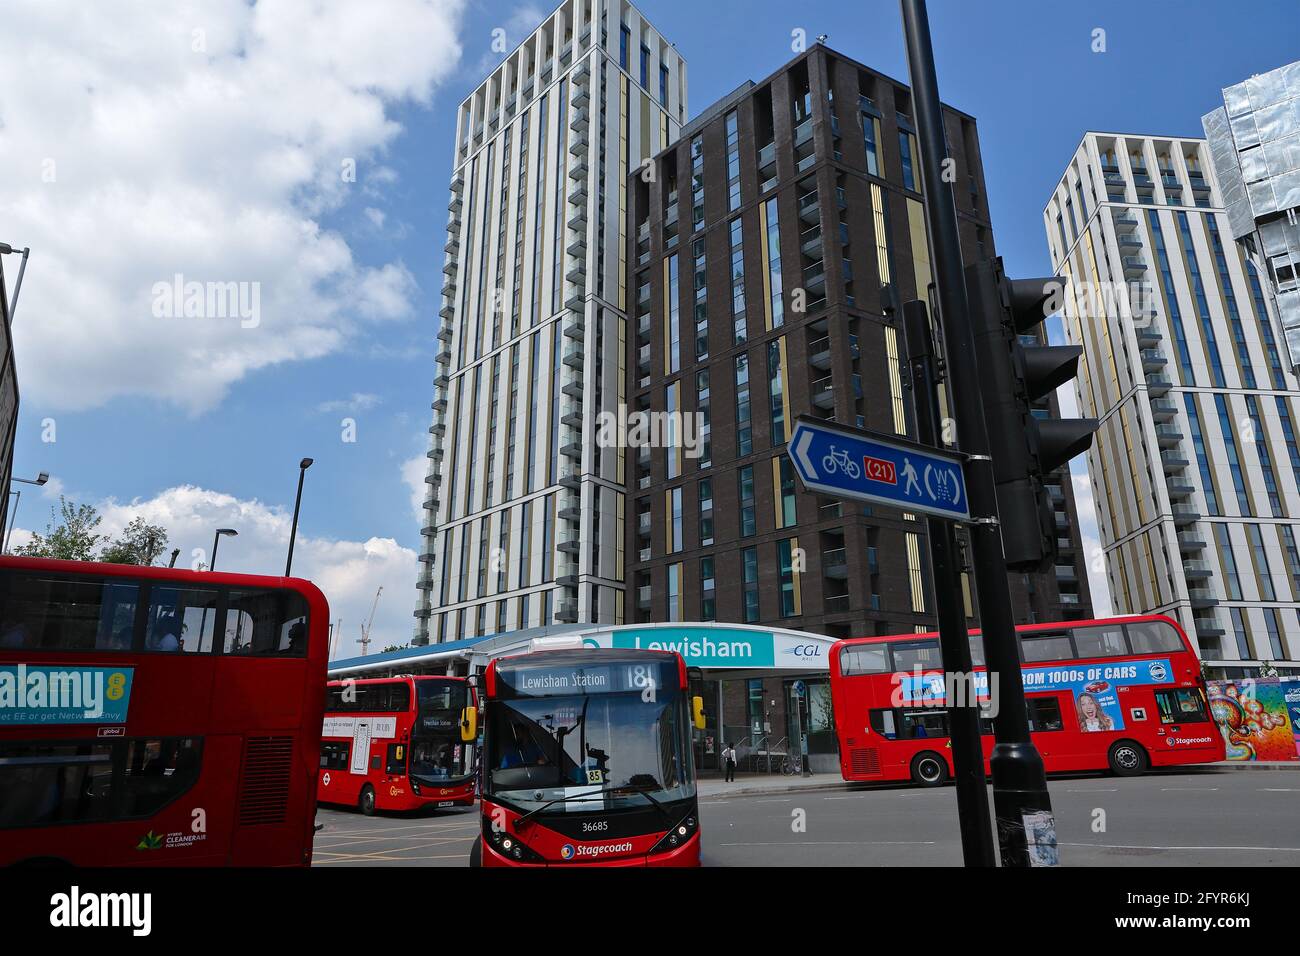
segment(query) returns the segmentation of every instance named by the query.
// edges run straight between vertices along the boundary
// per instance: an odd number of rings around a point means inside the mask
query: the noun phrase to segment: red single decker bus
[[[550,649],[568,639],[534,640],[534,652],[491,661],[485,673],[485,720],[481,836],[470,853],[472,866],[698,866],[701,854],[691,727],[703,728],[703,701],[688,697],[688,673],[682,658],[676,652],[595,648]]]
[[[1098,620],[1021,626],[1016,628],[1032,739],[1049,773],[1109,770],[1118,775],[1137,775],[1149,768],[1225,760],[1224,742],[1211,717],[1199,662],[1186,636],[1175,621],[1165,616],[1135,616]],[[954,773],[945,704],[957,694],[980,703],[986,773],[994,741],[990,705],[999,699],[984,666],[983,645],[977,630],[969,635],[975,674],[955,675],[944,672],[937,633],[906,634],[841,640],[830,651],[831,688],[843,778],[850,781],[912,781],[929,787],[944,783]]]
[[[328,652],[328,605],[318,588],[302,579],[7,557],[0,559],[0,865],[20,863],[90,865],[307,865],[311,862],[322,703]]]
[[[331,681],[327,687],[320,757],[319,802],[357,806],[368,816],[381,811],[407,811],[427,807],[472,806],[475,796],[473,747],[477,732],[476,695],[466,678],[434,676],[401,676],[389,678]]]

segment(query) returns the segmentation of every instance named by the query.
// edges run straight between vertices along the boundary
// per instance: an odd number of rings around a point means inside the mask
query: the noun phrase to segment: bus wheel
[[[913,760],[911,766],[911,776],[913,781],[921,786],[930,787],[942,785],[948,779],[948,772],[946,762],[941,756],[933,752],[924,752],[917,755]]]
[[[359,800],[359,806],[362,813],[367,816],[373,816],[376,811],[376,797],[374,789],[371,785],[367,784],[362,789]]]
[[[1121,740],[1111,746],[1108,756],[1108,761],[1111,771],[1118,776],[1135,776],[1140,775],[1146,771],[1148,764],[1148,758],[1144,749],[1138,744],[1130,740]]]
[[[481,861],[482,837],[480,836],[475,839],[469,855],[469,866],[472,868],[480,868],[482,864]]]

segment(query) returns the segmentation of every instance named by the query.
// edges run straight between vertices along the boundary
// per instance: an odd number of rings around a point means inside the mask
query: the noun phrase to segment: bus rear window
[[[226,654],[283,657],[305,657],[307,652],[308,624],[308,610],[306,600],[297,592],[280,589],[262,590],[231,590],[226,618],[224,649]]]
[[[1200,691],[1194,687],[1178,689],[1157,691],[1154,695],[1162,724],[1206,722],[1209,718]]]
[[[1147,621],[1127,624],[1126,629],[1133,653],[1138,654],[1179,652],[1185,649],[1179,634],[1169,623],[1161,621]]]
[[[0,596],[0,649],[83,650],[131,650],[139,592],[138,583],[111,579],[10,573],[4,575]]]

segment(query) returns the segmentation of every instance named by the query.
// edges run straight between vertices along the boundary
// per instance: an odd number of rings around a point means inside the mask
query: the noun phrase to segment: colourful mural
[[[1293,729],[1293,716],[1290,707],[1300,708],[1300,681],[1272,679],[1244,679],[1208,682],[1209,701],[1212,713],[1225,740],[1228,760],[1293,761],[1300,760],[1297,745],[1297,731]],[[1288,704],[1288,695],[1294,696],[1296,703]]]

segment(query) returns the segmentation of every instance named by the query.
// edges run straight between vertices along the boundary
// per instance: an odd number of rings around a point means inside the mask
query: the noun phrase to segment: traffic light
[[[1090,447],[1097,419],[1057,419],[1035,416],[1032,404],[1075,377],[1082,349],[1077,346],[1051,346],[1023,343],[1020,336],[1034,333],[1050,310],[1044,307],[1049,299],[1059,299],[1065,289],[1063,278],[1010,280],[1005,276],[1000,257],[976,263],[966,268],[966,284],[997,495],[1002,542],[1008,568],[1018,570],[1044,570],[1055,561],[1057,536],[1052,505],[1043,485],[1044,477]]]

